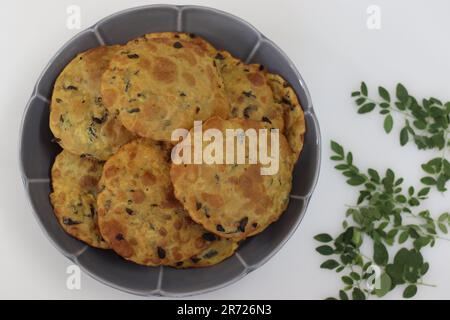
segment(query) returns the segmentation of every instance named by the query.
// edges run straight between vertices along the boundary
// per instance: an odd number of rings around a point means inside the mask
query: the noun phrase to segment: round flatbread
[[[194,43],[205,49],[216,61],[216,65],[223,79],[227,95],[231,106],[230,117],[248,118],[259,121],[265,121],[274,127],[283,130],[293,152],[296,161],[303,147],[304,134],[306,130],[303,111],[294,90],[280,75],[268,73],[261,64],[253,64],[247,65],[235,58],[229,52],[216,50],[211,44],[201,37],[189,33],[164,32],[145,35],[150,38],[165,38],[180,39]],[[266,81],[259,81],[260,76],[264,76]],[[246,105],[251,106],[244,113]],[[269,99],[272,93],[273,100]]]
[[[187,213],[173,195],[173,189],[170,181],[169,170],[170,166],[167,152],[161,145],[149,140],[139,139],[125,145],[105,163],[100,184],[102,190],[98,197],[99,225],[101,233],[115,251],[123,257],[139,264],[152,266],[161,265],[172,265],[201,253],[209,244],[208,236],[203,235],[208,232],[199,225],[193,222]]]
[[[100,248],[107,248],[109,247],[100,234],[97,222],[96,197],[97,191],[97,184],[101,176],[103,164],[96,160],[75,155],[67,151],[63,150],[56,158],[51,171],[53,192],[50,195],[50,200],[53,206],[55,214],[60,224],[65,231],[76,238],[85,242],[90,245]]]
[[[303,148],[304,137],[306,130],[305,120],[303,110],[295,92],[289,84],[279,75],[267,73],[266,75],[268,83],[272,89],[274,97],[276,102],[280,103],[283,107],[285,127],[285,134],[294,156],[294,160],[297,160]]]
[[[110,66],[102,78],[102,94],[109,109],[118,112],[120,119],[126,128],[140,136],[160,141],[171,141],[171,135],[174,130],[182,128],[189,129],[193,127],[195,120],[205,120],[214,115],[226,118],[230,109],[223,86],[222,80],[216,69],[215,62],[204,48],[194,43],[180,39],[158,38],[148,38],[144,36],[131,41],[112,58]]]
[[[176,198],[180,200],[188,211],[193,220],[203,225],[206,229],[223,237],[240,240],[263,231],[269,224],[278,219],[288,204],[291,187],[292,158],[290,150],[285,137],[279,133],[279,161],[278,171],[272,175],[261,175],[261,167],[268,167],[259,163],[249,165],[249,139],[242,135],[238,135],[238,141],[245,141],[246,159],[245,164],[188,164],[184,163],[178,164],[173,163],[171,167],[171,179],[173,183]],[[213,128],[219,130],[225,138],[227,129],[242,129],[245,133],[247,129],[259,130],[268,128],[266,123],[236,118],[227,121],[214,116],[203,124],[203,132]],[[194,151],[194,144],[185,139],[173,148],[172,157],[183,154],[186,150],[191,149],[191,155]],[[270,139],[268,145],[268,155],[272,154]],[[207,148],[210,142],[203,142],[203,151]],[[235,161],[236,157],[237,142],[235,138]],[[191,130],[191,137],[195,130]]]
[[[173,41],[180,40],[186,41],[195,44],[200,47],[211,56],[213,57],[217,54],[218,50],[207,41],[203,38],[193,33],[177,32],[161,32],[159,33],[151,33],[144,35],[148,39],[163,38],[172,39]]]
[[[283,131],[284,127],[283,110],[282,106],[278,103],[274,101],[272,90],[267,81],[265,75],[266,73],[263,66],[258,64],[245,64],[241,61],[225,51],[221,51],[216,54],[215,59],[219,71],[223,78],[225,89],[230,105],[230,118],[240,118],[266,122],[269,126],[279,129]]]
[[[64,69],[56,80],[53,91],[50,109],[50,128],[60,145],[74,154],[92,156],[101,160],[105,160],[116,151],[119,147],[132,139],[133,135],[124,128],[115,114],[110,112],[104,107],[100,87],[101,76],[106,69],[112,56],[120,46],[105,47],[101,46],[87,51],[77,55]]]
[[[230,239],[221,238],[216,235],[210,233],[209,236],[212,240],[214,236],[215,236],[217,240],[211,242],[209,246],[199,254],[190,258],[190,259],[176,263],[173,267],[178,268],[196,268],[212,266],[217,264],[223,261],[229,257],[235,252],[238,247],[238,243]]]

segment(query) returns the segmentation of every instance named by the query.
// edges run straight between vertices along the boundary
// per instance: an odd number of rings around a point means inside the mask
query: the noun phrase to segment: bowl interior
[[[320,134],[307,89],[295,67],[282,51],[247,23],[229,14],[208,8],[191,6],[168,6],[158,5],[131,9],[113,15],[102,20],[92,27],[80,33],[63,46],[52,59],[40,77],[24,114],[20,148],[20,153],[23,181],[34,211],[44,231],[59,250],[82,267],[84,271],[101,281],[116,288],[135,294],[181,296],[204,292],[218,288],[235,281],[264,263],[279,249],[295,230],[304,214],[317,179],[320,159]],[[52,141],[53,136],[48,126],[49,112],[49,103],[54,82],[66,64],[78,53],[103,44],[122,44],[135,37],[148,33],[160,31],[180,31],[194,33],[203,37],[218,48],[227,50],[244,61],[263,63],[270,72],[278,73],[288,80],[295,90],[305,111],[307,130],[303,151],[294,171],[293,184],[289,206],[281,218],[262,233],[245,241],[235,255],[218,265],[207,268],[180,270],[165,267],[153,268],[143,267],[120,258],[111,251],[106,251],[89,247],[65,233],[56,221],[48,196],[51,188],[50,179],[50,170],[55,157],[61,150],[57,143]]]

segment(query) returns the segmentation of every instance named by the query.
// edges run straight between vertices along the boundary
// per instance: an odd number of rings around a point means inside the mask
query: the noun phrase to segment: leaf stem
[[[437,285],[425,283],[423,282],[418,282],[415,284],[422,286],[424,286],[436,288],[437,286]]]

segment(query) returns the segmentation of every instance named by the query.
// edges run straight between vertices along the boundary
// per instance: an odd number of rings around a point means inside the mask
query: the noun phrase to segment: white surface
[[[431,153],[419,152],[412,145],[400,149],[397,136],[386,136],[382,130],[382,120],[378,115],[358,116],[349,94],[364,79],[372,89],[381,83],[391,89],[397,81],[402,81],[415,95],[434,95],[450,101],[450,44],[448,40],[450,3],[446,1],[377,0],[331,1],[260,1],[224,0],[220,1],[186,1],[186,4],[202,4],[227,11],[248,21],[280,46],[297,65],[309,88],[321,127],[324,147],[321,176],[306,216],[296,233],[277,255],[262,267],[232,286],[194,298],[237,299],[320,299],[337,294],[341,282],[335,273],[318,269],[323,258],[314,251],[316,244],[311,237],[320,232],[339,232],[346,204],[354,203],[356,194],[335,170],[329,159],[329,139],[336,139],[353,150],[356,162],[363,167],[371,166],[381,169],[392,167],[405,177],[407,182],[415,183],[421,175],[419,164],[431,157]],[[71,263],[53,247],[41,231],[26,200],[19,174],[18,157],[18,132],[23,110],[38,76],[57,49],[77,32],[66,28],[66,7],[71,4],[80,5],[82,12],[82,28],[86,28],[107,15],[129,7],[152,3],[152,1],[85,0],[61,1],[0,1],[0,38],[2,42],[0,53],[0,92],[2,99],[0,110],[1,159],[0,208],[0,298],[59,298],[68,299],[111,298],[118,299],[135,297],[112,289],[86,276],[82,275],[82,289],[74,292],[66,288],[66,267]],[[436,247],[425,251],[425,258],[430,261],[431,267],[425,282],[439,285],[435,288],[423,287],[419,289],[418,298],[450,298],[450,242],[440,241]],[[381,30],[369,30],[366,26],[366,8],[373,3],[381,7]],[[449,197],[437,194],[425,204],[436,214],[448,207]],[[401,298],[401,291],[397,290],[386,298]]]

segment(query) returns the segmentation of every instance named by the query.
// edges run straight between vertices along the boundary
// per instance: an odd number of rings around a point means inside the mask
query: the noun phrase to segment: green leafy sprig
[[[421,251],[428,246],[434,246],[437,239],[444,239],[441,234],[447,234],[450,223],[450,215],[446,213],[441,214],[438,219],[433,219],[428,210],[417,210],[423,200],[427,199],[430,189],[426,186],[418,190],[411,186],[406,188],[403,178],[397,176],[392,169],[388,169],[383,175],[371,168],[363,173],[353,162],[353,154],[345,151],[341,145],[332,140],[331,147],[333,154],[330,159],[337,162],[336,169],[342,172],[348,184],[359,189],[359,196],[355,205],[349,206],[346,212],[346,219],[342,222],[343,231],[335,238],[325,233],[316,235],[315,239],[322,244],[315,249],[321,254],[330,258],[321,264],[321,268],[333,270],[342,274],[343,287],[339,292],[339,299],[365,299],[372,295],[381,297],[398,287],[403,286],[403,296],[408,299],[416,294],[418,286],[426,285],[422,279],[429,269],[429,263],[424,261]],[[380,271],[378,286],[374,290],[370,290],[364,285],[374,273],[374,264]],[[365,242],[365,247],[373,248],[371,254],[364,254],[361,249]],[[390,255],[387,248],[395,246],[398,250],[394,255]]]
[[[386,133],[390,133],[394,126],[394,113],[401,115],[403,124],[399,136],[400,143],[403,147],[410,141],[414,142],[419,150],[433,149],[442,151],[438,156],[423,164],[422,169],[428,174],[421,179],[422,184],[436,187],[439,191],[443,192],[447,190],[446,185],[450,178],[450,161],[446,158],[450,143],[450,102],[444,103],[439,99],[432,97],[420,101],[409,94],[408,90],[401,83],[397,84],[395,92],[395,98],[392,98],[390,92],[383,87],[378,87],[378,91],[379,99],[375,100],[369,97],[368,89],[366,84],[362,81],[359,91],[354,91],[352,94],[358,107],[358,113],[363,114],[371,112],[378,107],[379,114],[384,115],[384,121],[383,126]]]

